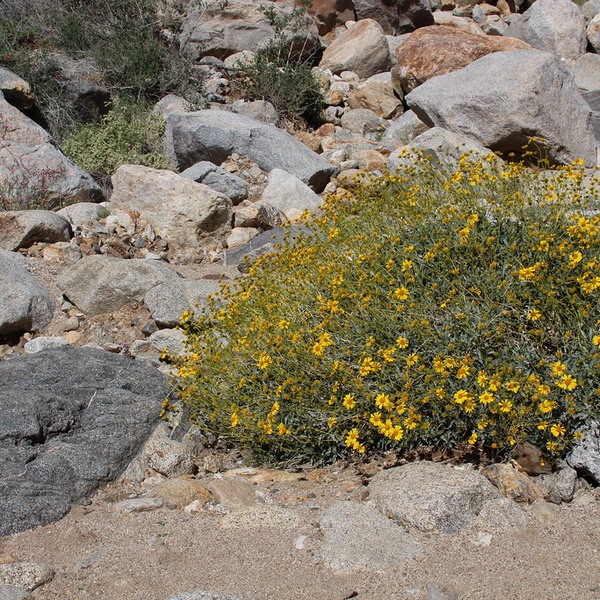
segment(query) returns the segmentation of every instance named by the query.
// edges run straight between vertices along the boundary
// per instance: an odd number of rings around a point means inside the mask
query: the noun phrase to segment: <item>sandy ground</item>
[[[150,512],[123,515],[115,503],[131,491],[125,484],[114,484],[99,491],[88,506],[78,505],[64,518],[55,524],[0,539],[0,556],[50,565],[56,572],[54,580],[33,592],[34,599],[164,600],[171,594],[199,589],[236,595],[247,600],[339,600],[352,597],[366,600],[425,599],[427,583],[448,585],[460,598],[534,600],[600,599],[600,489],[580,490],[572,503],[557,506],[544,503],[527,508],[530,522],[525,529],[495,533],[490,537],[471,529],[455,535],[410,533],[426,547],[426,554],[378,573],[359,571],[343,575],[332,570],[322,554],[323,535],[319,528],[319,516],[329,505],[340,500],[361,501],[368,497],[368,482],[351,467],[338,470],[334,466],[299,481],[256,483],[258,506],[263,511],[291,510],[297,519],[286,524],[263,519],[261,523],[207,509],[191,516],[180,509],[161,508]]]

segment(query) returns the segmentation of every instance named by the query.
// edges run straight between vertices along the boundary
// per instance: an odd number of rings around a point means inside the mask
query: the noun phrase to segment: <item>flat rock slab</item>
[[[397,566],[424,553],[424,548],[400,527],[371,506],[343,500],[333,505],[322,515],[320,525],[324,535],[323,557],[337,573],[348,573],[361,569],[377,572],[381,572],[391,566]]]
[[[74,502],[95,489],[99,483],[112,480],[122,471],[137,453],[158,421],[161,404],[170,391],[168,379],[155,369],[137,363],[131,359],[92,348],[75,348],[66,346],[0,362],[0,516],[0,537],[53,522],[64,516]]]
[[[486,501],[501,498],[500,494],[482,474],[465,469],[455,468],[437,463],[422,461],[383,471],[374,476],[369,486],[370,498],[379,509],[401,523],[424,531],[448,533],[456,533],[469,526],[471,522],[478,514]]]
[[[319,193],[339,170],[323,157],[315,153],[286,132],[274,126],[246,116],[219,110],[203,110],[192,113],[171,115],[167,119],[167,127],[165,135],[165,151],[174,161],[180,169],[186,169],[198,162],[206,160],[220,165],[233,153],[245,156],[267,171],[279,168],[293,174]]]

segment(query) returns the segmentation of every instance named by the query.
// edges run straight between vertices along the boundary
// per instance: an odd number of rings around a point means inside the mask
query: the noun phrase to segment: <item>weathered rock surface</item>
[[[169,392],[168,379],[155,369],[141,365],[129,359],[91,348],[62,347],[0,363],[0,515],[0,535],[6,535],[49,523],[62,517],[74,502],[96,488],[99,483],[113,479],[130,461],[157,422],[161,404]]]
[[[360,77],[365,78],[389,70],[391,63],[389,48],[383,29],[377,22],[371,19],[364,19],[353,25],[339,36],[326,48],[320,63],[320,69],[330,69],[335,75],[345,71],[353,71]]]
[[[182,25],[181,33],[179,37],[180,46],[185,53],[195,58],[203,56],[214,56],[222,59],[235,53],[247,50],[255,51],[272,39],[275,33],[266,15],[260,9],[260,4],[251,0],[231,0],[223,7],[217,2],[192,6]],[[306,15],[297,31],[288,28],[285,35],[286,45],[293,54],[307,57],[312,55],[319,46],[318,31],[311,18]],[[293,3],[286,2],[273,5],[278,18],[289,15],[293,9]]]
[[[348,97],[348,106],[352,109],[370,109],[376,116],[386,119],[392,119],[398,117],[403,111],[401,100],[395,95],[391,83],[385,82],[372,81],[367,83],[359,88]]]
[[[31,108],[35,103],[35,97],[30,86],[27,82],[17,75],[4,67],[0,67],[0,91],[8,102],[20,110],[26,110]]]
[[[283,169],[296,176],[317,191],[321,191],[332,176],[337,173],[337,169],[323,157],[313,152],[284,131],[246,116],[215,110],[205,110],[183,115],[171,115],[167,120],[167,130],[165,136],[165,149],[167,154],[172,157],[180,169],[185,169],[200,161],[209,161],[219,165],[233,153],[248,157],[261,168],[268,171],[277,168]]]
[[[48,566],[29,562],[13,562],[15,563],[0,564],[0,584],[11,585],[24,590],[31,591],[52,580],[54,573],[53,569]]]
[[[561,58],[575,60],[586,51],[587,41],[585,19],[579,7],[570,0],[537,0],[523,14],[521,18],[514,19],[505,33],[506,36],[520,38],[535,48],[552,53]]]
[[[55,213],[67,220],[73,228],[78,229],[85,225],[88,225],[98,220],[101,216],[106,214],[107,210],[103,205],[95,203],[85,202],[81,202],[64,207]]]
[[[532,503],[541,498],[542,494],[535,484],[518,465],[497,463],[486,467],[481,471],[488,479],[500,492],[505,497],[520,503]]]
[[[307,10],[317,25],[319,35],[323,36],[335,29],[335,27],[343,25],[348,21],[354,19],[354,5],[353,0],[313,0]],[[300,5],[302,3],[297,0],[295,4]]]
[[[600,54],[586,53],[573,62],[569,61],[566,64],[573,76],[576,84],[582,93],[600,90]]]
[[[443,533],[456,533],[467,527],[476,516],[486,501],[500,497],[499,493],[485,477],[477,472],[449,467],[438,463],[418,462],[380,472],[375,475],[369,484],[370,498],[379,509],[404,525],[412,526],[423,531],[439,531]]]
[[[596,484],[600,484],[600,423],[594,422],[587,427],[583,432],[584,436],[582,440],[578,441],[576,445],[566,458],[567,464],[574,469],[592,478]]]
[[[408,104],[421,120],[432,126],[436,126],[471,137],[494,151],[519,153],[533,137],[539,138],[535,145],[553,162],[561,164],[568,163],[577,158],[582,158],[587,166],[596,165],[596,145],[592,128],[589,108],[576,87],[572,77],[559,59],[548,53],[535,50],[522,50],[490,54],[457,71],[431,79],[405,96]]]
[[[57,148],[49,134],[42,128],[5,100],[3,95],[0,99],[0,164],[0,184],[6,190],[11,190],[10,196],[22,206],[31,201],[43,201],[49,204],[64,199],[77,201],[86,200],[101,200],[103,195],[100,188],[89,175],[73,163]]]
[[[361,569],[381,573],[391,566],[402,564],[422,554],[425,550],[417,541],[400,527],[371,506],[354,502],[344,501],[334,504],[321,515],[320,528],[324,535],[322,554],[324,559],[336,573],[348,573]]]
[[[183,279],[171,279],[167,282],[159,284],[149,290],[144,297],[144,302],[156,324],[160,327],[174,327],[179,324],[179,320],[185,310],[201,310],[206,303],[207,297],[219,289],[219,283],[214,280],[188,280]]]
[[[17,254],[0,250],[0,336],[4,336],[32,331],[40,331],[50,323],[56,306],[54,300],[49,292],[26,268],[27,259]]]
[[[354,0],[355,11],[358,19],[373,19],[379,23],[387,34],[397,35],[411,31],[415,29],[433,24],[432,6],[430,0],[398,0],[394,1],[384,0]]]
[[[88,315],[94,315],[113,312],[131,302],[141,302],[148,291],[153,287],[166,281],[179,279],[179,275],[175,269],[166,263],[156,260],[132,259],[128,260],[102,256],[87,256],[63,272],[56,283],[70,301]]]
[[[491,53],[532,48],[528,44],[518,39],[493,36],[484,36],[476,35],[446,26],[431,26],[417,30],[396,50],[396,63],[392,70],[392,84],[399,93],[406,94],[433,77],[461,69],[476,60]]]
[[[37,242],[44,242],[51,243],[63,241],[69,241],[73,234],[70,224],[65,218],[54,212],[41,210],[29,210],[25,211],[8,211],[0,213],[0,248],[14,252],[20,248],[26,248]]]
[[[125,210],[134,210],[153,227],[157,234],[168,241],[170,250],[180,259],[197,259],[203,256],[207,246],[217,246],[224,243],[231,230],[232,202],[228,197],[192,180],[180,176],[170,171],[158,170],[136,165],[123,165],[117,169],[112,179],[114,189],[110,202],[111,208]]]
[[[305,184],[298,178],[281,169],[273,169],[269,174],[267,187],[265,189],[262,196],[262,201],[271,205],[284,214],[289,221],[294,222],[298,220],[305,211],[316,212],[322,204],[323,200]]]

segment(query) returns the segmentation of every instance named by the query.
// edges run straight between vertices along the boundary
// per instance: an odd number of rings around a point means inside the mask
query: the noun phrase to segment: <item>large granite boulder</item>
[[[275,30],[261,7],[261,3],[253,0],[229,0],[226,4],[215,1],[204,3],[193,3],[183,23],[179,40],[180,46],[187,55],[197,59],[203,56],[214,56],[222,59],[239,52],[247,50],[254,51],[266,45],[275,36]],[[283,36],[284,45],[291,55],[308,58],[316,52],[320,46],[317,27],[309,16],[305,16],[291,23]],[[274,10],[276,18],[283,19],[290,16],[294,8],[293,2],[269,3],[268,7]]]
[[[231,231],[232,203],[231,199],[205,185],[165,170],[158,170],[136,165],[122,165],[112,177],[113,191],[110,201],[111,209],[127,211],[134,210],[151,225],[157,234],[168,242],[170,250],[178,259],[197,260],[202,258],[205,248],[222,245]]]
[[[15,208],[32,208],[40,204],[51,207],[61,201],[66,202],[92,200],[96,201],[104,198],[101,189],[91,176],[73,163],[60,151],[53,141],[49,133],[10,104],[0,95],[0,186]]]
[[[504,35],[519,38],[536,48],[552,53],[561,58],[575,60],[585,52],[587,44],[586,26],[585,19],[579,7],[570,0],[538,0],[522,14],[521,18],[514,18]]]
[[[495,52],[525,49],[532,49],[528,44],[518,39],[495,36],[482,36],[469,33],[448,26],[433,26],[422,28],[414,32],[396,51],[396,64],[392,70],[392,83],[399,94],[406,94],[433,77],[455,71],[488,54]]]
[[[354,0],[355,11],[358,19],[372,18],[381,25],[386,34],[398,35],[404,33],[410,32],[418,28],[433,25],[432,3],[428,0]]]
[[[0,212],[0,248],[14,252],[20,248],[26,248],[37,242],[44,242],[49,243],[69,241],[73,234],[70,224],[65,218],[55,212],[40,210],[29,210],[25,211],[12,211]]]
[[[168,264],[160,260],[122,259],[97,255],[85,257],[63,272],[57,280],[57,285],[72,303],[88,315],[94,315],[113,312],[132,302],[141,302],[150,289],[166,281],[176,280],[180,277],[176,270]]]
[[[494,151],[518,153],[535,138],[535,147],[553,163],[564,164],[582,157],[586,166],[594,166],[596,162],[596,145],[591,124],[591,111],[579,92],[571,75],[558,58],[551,54],[536,50],[521,50],[490,54],[457,71],[430,79],[406,96],[406,101],[419,118],[428,125],[440,127],[470,137]]]
[[[0,250],[0,337],[41,330],[50,323],[55,309],[55,303],[50,293],[27,269],[27,259],[18,254]]]
[[[353,71],[360,77],[364,79],[386,71],[391,67],[391,60],[389,48],[383,29],[377,22],[371,19],[366,19],[351,26],[334,40],[325,50],[319,66],[323,69],[330,69],[335,75],[345,71]]]
[[[137,453],[158,421],[161,404],[170,392],[168,378],[156,370],[127,358],[96,349],[66,346],[0,362],[0,516],[0,537],[53,522],[65,515],[73,503],[95,489],[100,483],[112,480],[122,471]]]
[[[217,110],[203,110],[198,112],[168,116],[165,137],[165,153],[175,162],[179,169],[185,169],[201,161],[209,161],[216,164],[221,164],[233,153],[248,157],[264,170],[270,171],[275,168],[283,169],[296,176],[319,193],[338,170],[332,164],[284,131],[272,125],[261,122],[250,117]]]

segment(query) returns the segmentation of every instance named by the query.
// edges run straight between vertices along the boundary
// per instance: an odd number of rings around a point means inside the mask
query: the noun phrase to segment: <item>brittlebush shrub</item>
[[[196,423],[225,441],[250,449],[256,459],[266,461],[307,460],[323,463],[345,455],[393,448],[401,452],[422,445],[451,449],[465,443],[500,453],[525,440],[544,448],[555,456],[564,454],[589,419],[598,417],[600,396],[600,228],[595,182],[589,180],[580,165],[539,173],[490,159],[461,161],[457,171],[448,171],[421,157],[407,160],[401,171],[362,183],[327,200],[321,217],[311,223],[311,231],[257,261],[233,289],[223,288],[204,314],[182,316],[189,354],[179,363],[178,388]]]

